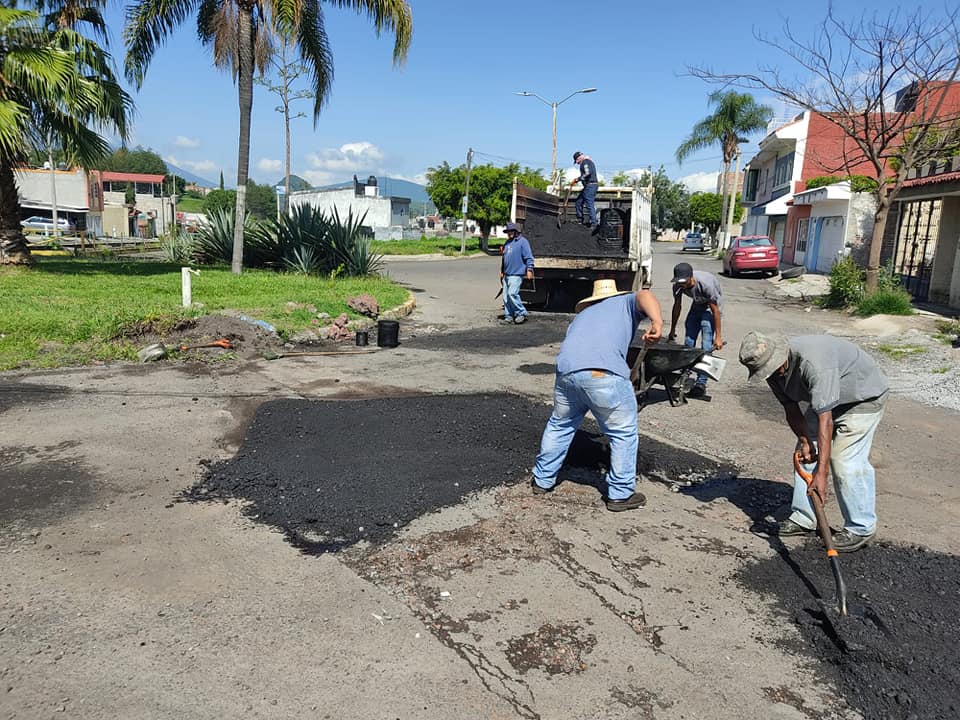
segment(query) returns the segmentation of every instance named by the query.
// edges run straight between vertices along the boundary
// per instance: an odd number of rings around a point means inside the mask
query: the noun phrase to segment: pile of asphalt
[[[573,257],[625,257],[623,242],[612,243],[601,238],[603,231],[592,233],[590,228],[574,222],[566,222],[558,227],[556,218],[552,216],[532,215],[524,221],[523,233],[528,238],[534,256]]]
[[[528,480],[551,407],[513,394],[427,396],[343,401],[325,400],[276,400],[259,407],[235,458],[209,467],[204,479],[184,493],[185,500],[242,500],[244,514],[283,532],[289,541],[308,552],[338,551],[361,540],[381,543],[418,516],[461,502],[471,492]],[[642,437],[638,467],[645,473],[678,477],[694,472],[706,477],[719,469],[711,460]],[[609,464],[609,447],[587,422],[572,442],[565,465],[595,471],[575,474],[594,478],[599,494],[604,470]]]
[[[879,543],[840,558],[850,602],[868,610],[865,617],[849,616],[842,619],[830,611],[828,624],[814,594],[819,592],[828,606],[833,597],[833,579],[822,548],[813,542],[789,551],[781,547],[779,555],[744,567],[737,578],[744,587],[773,599],[787,618],[797,625],[803,638],[800,650],[811,657],[823,678],[838,687],[848,704],[867,718],[934,720],[960,717],[960,663],[956,662],[960,636],[957,609],[960,598],[960,558],[920,548]]]

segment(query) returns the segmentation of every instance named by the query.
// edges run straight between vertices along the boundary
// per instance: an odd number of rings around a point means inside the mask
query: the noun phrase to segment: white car
[[[54,234],[54,224],[52,218],[41,216],[32,216],[20,222],[21,226],[25,232],[30,232],[48,234]],[[73,235],[76,231],[76,226],[71,222],[65,218],[58,218],[59,234],[64,235]]]
[[[701,233],[693,232],[686,234],[683,243],[682,251],[695,250],[702,252],[706,249],[704,238]]]

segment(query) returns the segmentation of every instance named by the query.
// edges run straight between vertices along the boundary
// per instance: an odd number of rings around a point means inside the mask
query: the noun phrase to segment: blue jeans
[[[504,310],[505,318],[509,320],[518,317],[525,316],[527,312],[520,297],[520,288],[523,280],[523,276],[507,275],[502,279]]]
[[[638,442],[638,409],[633,387],[628,379],[604,371],[583,370],[557,376],[554,391],[554,409],[543,433],[540,449],[533,472],[535,482],[545,490],[553,487],[574,436],[588,410],[592,412],[604,434],[609,438],[611,458],[609,471],[606,477],[608,500],[622,500],[631,496],[635,489]]]
[[[701,348],[708,353],[712,352],[715,332],[713,314],[709,305],[701,306],[693,305],[690,310],[685,321],[685,346],[694,348],[699,335],[701,340]],[[696,384],[706,388],[708,378],[706,374],[699,372]]]
[[[872,413],[847,413],[834,420],[834,430],[831,448],[830,468],[834,483],[835,492],[846,530],[855,535],[871,535],[876,531],[877,521],[875,506],[876,495],[875,470],[868,460],[875,431],[883,415],[882,410]],[[795,472],[791,520],[807,529],[815,529],[817,524],[811,501],[808,495],[806,482]],[[809,437],[817,438],[817,415],[808,411],[806,418]],[[816,470],[816,463],[803,465],[807,473]]]
[[[595,207],[595,198],[598,187],[598,184],[589,184],[583,187],[577,198],[575,205],[576,216],[579,222],[583,223],[586,209],[586,215],[591,225],[596,225],[597,221]]]

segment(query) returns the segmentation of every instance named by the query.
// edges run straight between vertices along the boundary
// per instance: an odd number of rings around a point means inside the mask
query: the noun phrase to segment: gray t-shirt
[[[768,379],[768,384],[781,403],[809,403],[810,409],[819,414],[830,410],[836,418],[847,412],[875,412],[883,407],[888,389],[887,381],[873,359],[856,345],[846,340],[826,335],[795,336],[789,340],[789,357],[787,369],[783,376],[775,375]]]
[[[710,272],[695,270],[693,272],[694,283],[692,287],[683,289],[682,292],[693,300],[693,305],[707,305],[711,303],[716,303],[721,310],[723,306],[723,301],[722,290],[718,278]]]

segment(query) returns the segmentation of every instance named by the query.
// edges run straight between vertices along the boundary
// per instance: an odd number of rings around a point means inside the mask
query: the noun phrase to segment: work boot
[[[806,528],[788,518],[776,523],[774,530],[774,534],[781,537],[798,536],[812,534],[816,530]]]
[[[605,499],[606,508],[612,512],[620,512],[645,507],[646,499],[642,493],[635,492],[630,496],[622,500],[613,500]]]
[[[536,483],[536,478],[531,481],[531,487],[533,495],[544,495],[552,492],[553,488],[544,488]]]
[[[525,323],[527,319],[527,315],[519,315],[513,320],[514,324],[521,324]]]
[[[856,551],[864,547],[874,539],[876,533],[868,535],[857,535],[845,529],[833,534],[833,540],[834,548],[839,552],[847,553]]]

